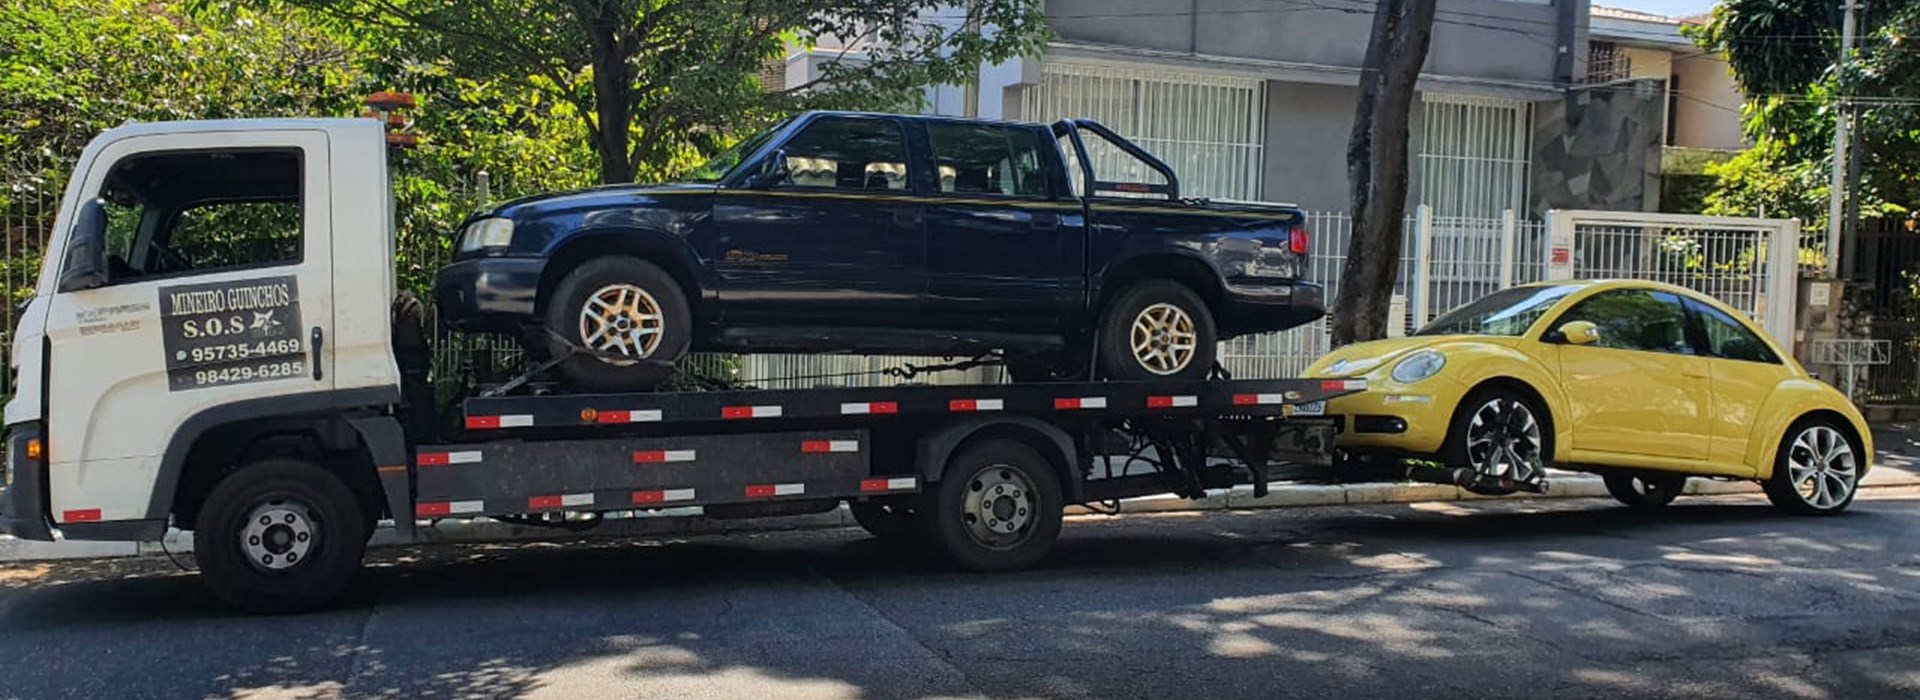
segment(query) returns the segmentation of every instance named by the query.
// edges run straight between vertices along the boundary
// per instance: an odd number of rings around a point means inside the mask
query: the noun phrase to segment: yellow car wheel
[[[1533,398],[1507,387],[1497,386],[1474,391],[1457,406],[1442,457],[1449,467],[1469,467],[1477,477],[1474,483],[1465,486],[1468,490],[1488,495],[1503,495],[1519,490],[1524,485],[1542,482],[1552,450],[1549,415]]]
[[[1827,418],[1812,418],[1799,421],[1788,431],[1778,452],[1773,473],[1763,484],[1765,493],[1775,506],[1790,513],[1805,515],[1833,515],[1844,511],[1854,499],[1861,471],[1860,443],[1844,425]]]

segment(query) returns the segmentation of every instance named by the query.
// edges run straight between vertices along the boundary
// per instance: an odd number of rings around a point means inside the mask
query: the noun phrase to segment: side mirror
[[[107,219],[103,203],[97,199],[88,199],[80,205],[70,236],[58,281],[57,291],[64,293],[104,287],[108,281],[105,251]]]
[[[756,189],[764,189],[788,180],[791,176],[786,152],[783,148],[774,150],[760,165],[759,169],[748,182],[749,187]]]
[[[1556,334],[1568,344],[1577,345],[1588,345],[1598,341],[1600,337],[1600,329],[1591,321],[1570,321],[1556,328]]]

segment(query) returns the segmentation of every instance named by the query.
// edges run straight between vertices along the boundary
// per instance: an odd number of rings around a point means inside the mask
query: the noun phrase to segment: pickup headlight
[[[486,248],[504,248],[510,243],[513,232],[513,223],[510,219],[500,218],[486,218],[471,223],[462,231],[457,250],[462,253],[472,252]]]
[[[1436,350],[1424,349],[1415,352],[1397,363],[1391,372],[1391,377],[1396,381],[1402,383],[1414,383],[1430,377],[1438,373],[1445,365],[1445,356]]]

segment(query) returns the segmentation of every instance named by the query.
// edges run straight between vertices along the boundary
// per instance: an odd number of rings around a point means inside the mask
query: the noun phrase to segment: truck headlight
[[[457,250],[463,253],[476,251],[485,248],[504,248],[510,243],[513,232],[513,223],[510,219],[500,218],[486,218],[471,223],[462,231]]]
[[[1445,365],[1445,356],[1436,350],[1424,349],[1415,352],[1397,363],[1391,372],[1391,377],[1396,381],[1402,383],[1414,383],[1430,377],[1438,373]]]

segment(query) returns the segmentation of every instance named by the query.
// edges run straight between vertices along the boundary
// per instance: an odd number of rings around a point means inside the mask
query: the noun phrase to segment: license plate
[[[1300,416],[1321,416],[1325,414],[1326,406],[1326,402],[1323,400],[1299,404],[1294,407],[1291,415]]]

